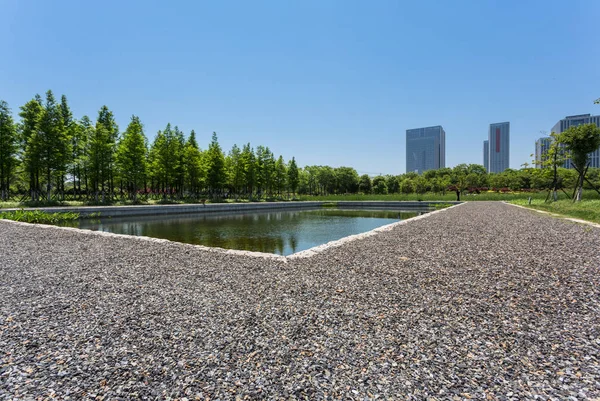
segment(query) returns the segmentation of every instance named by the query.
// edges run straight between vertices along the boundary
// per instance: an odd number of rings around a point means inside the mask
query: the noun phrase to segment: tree
[[[600,129],[594,124],[585,124],[578,126],[572,126],[560,135],[560,141],[565,144],[566,148],[570,151],[572,164],[578,173],[578,180],[577,178],[574,200],[579,202],[582,196],[584,179],[589,166],[589,153],[593,152],[600,147]]]
[[[72,125],[70,140],[71,142],[71,156],[69,164],[69,171],[72,176],[73,182],[73,193],[80,197],[82,191],[81,187],[82,181],[85,181],[83,177],[85,173],[86,150],[87,146],[86,141],[87,141],[86,128],[83,123],[83,117],[81,121],[74,121]],[[89,124],[89,117],[84,116],[84,117]]]
[[[119,142],[116,153],[116,165],[118,173],[121,178],[125,183],[129,197],[134,201],[137,201],[137,195],[138,189],[144,184],[146,173],[147,141],[143,131],[142,124],[137,116],[132,116],[131,121]]]
[[[109,174],[108,155],[111,150],[109,138],[109,132],[103,123],[97,123],[93,127],[89,121],[89,126],[85,127],[87,139],[86,141],[87,147],[86,153],[87,157],[87,166],[89,182],[94,196],[95,202],[99,202],[99,195],[101,191],[103,202],[105,198],[105,186],[107,182]]]
[[[240,158],[242,158],[240,162],[242,166],[242,180],[245,192],[249,198],[252,198],[256,182],[256,158],[253,150],[249,142],[248,144],[244,145]]]
[[[41,97],[37,94],[36,97],[21,107],[20,115],[21,119],[19,126],[19,133],[21,145],[23,152],[22,158],[29,181],[29,185],[30,197],[32,201],[38,201],[41,189],[40,184],[41,154],[43,150],[40,137],[40,125],[44,111]]]
[[[243,182],[243,165],[242,152],[238,146],[235,143],[226,158],[226,166],[228,182],[228,186],[230,187],[237,198],[240,193]]]
[[[400,183],[400,192],[404,194],[410,194],[414,192],[415,192],[415,187],[412,179],[406,178],[404,178]]]
[[[226,181],[225,160],[223,153],[219,144],[216,132],[213,132],[212,139],[206,154],[207,170],[207,184],[212,195],[220,194]]]
[[[365,194],[370,194],[372,190],[372,183],[370,178],[367,174],[363,174],[365,175],[360,176],[359,183],[359,191]]]
[[[286,165],[284,161],[282,156],[280,155],[275,164],[275,172],[274,174],[275,186],[278,196],[281,196],[282,190],[283,192],[286,186],[287,170]]]
[[[386,183],[387,189],[389,194],[398,193],[399,191],[399,181],[397,176],[391,175],[387,175],[386,178]]]
[[[287,171],[287,178],[288,188],[291,190],[292,194],[295,194],[298,188],[299,180],[299,173],[296,162],[294,157],[292,157],[292,159],[289,164]]]
[[[66,135],[67,145],[68,149],[66,149],[63,155],[64,160],[63,161],[64,168],[57,177],[57,189],[60,190],[61,197],[64,201],[64,187],[66,179],[66,173],[70,172],[73,177],[73,184],[74,190],[76,185],[75,181],[76,177],[74,169],[74,164],[75,156],[73,148],[76,144],[77,139],[75,138],[78,133],[78,124],[74,119],[65,95],[62,95],[59,107],[62,118],[64,130],[64,134]]]
[[[460,201],[460,196],[465,189],[467,189],[467,179],[468,169],[467,165],[463,164],[459,164],[452,169],[452,173],[450,181],[456,193],[457,197],[457,201]]]
[[[7,201],[10,190],[10,184],[14,169],[17,163],[16,155],[17,151],[17,132],[8,103],[0,100],[0,200]]]
[[[542,168],[542,177],[537,177],[535,181],[538,185],[545,179],[549,180],[550,184],[546,188],[550,189],[552,193],[552,198],[555,202],[558,198],[557,191],[559,189],[565,190],[562,187],[562,178],[559,172],[559,167],[563,166],[566,160],[568,160],[568,153],[565,146],[561,141],[560,134],[553,132],[550,134],[551,142],[548,151],[539,162]],[[550,195],[550,190],[546,199],[547,202]]]
[[[50,202],[53,179],[57,178],[64,177],[70,145],[68,136],[65,131],[63,117],[61,107],[56,102],[52,90],[46,91],[46,101],[44,105],[44,111],[39,126],[39,144],[42,150],[40,153],[41,157],[40,161],[42,170],[45,174],[46,184],[46,200]]]
[[[373,178],[372,183],[372,192],[375,194],[384,195],[382,194],[387,194],[388,191],[385,177],[381,176],[377,176]]]
[[[426,191],[427,192],[428,187],[427,189],[428,184],[424,177],[420,176],[419,176],[414,179],[414,188],[415,192],[419,195],[423,195]]]
[[[197,142],[194,130],[192,130],[184,148],[184,167],[185,181],[188,189],[191,193],[196,194],[199,192],[204,183],[206,175],[202,161],[203,156]]]
[[[100,108],[96,124],[97,131],[99,127],[104,142],[101,147],[102,151],[100,161],[101,165],[100,174],[100,186],[102,190],[103,200],[106,194],[105,187],[106,185],[108,188],[108,192],[112,198],[114,191],[114,162],[117,143],[119,136],[119,129],[112,112],[105,105]]]
[[[358,191],[359,177],[357,172],[354,168],[342,166],[334,169],[334,174],[336,179],[337,185],[337,191],[340,193],[355,193]]]

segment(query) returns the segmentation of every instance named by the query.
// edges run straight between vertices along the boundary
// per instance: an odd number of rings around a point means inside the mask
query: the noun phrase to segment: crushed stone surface
[[[500,203],[467,203],[304,258],[266,258],[212,251],[189,245],[123,237],[0,221],[0,400],[258,400],[587,400],[600,399],[600,230]]]

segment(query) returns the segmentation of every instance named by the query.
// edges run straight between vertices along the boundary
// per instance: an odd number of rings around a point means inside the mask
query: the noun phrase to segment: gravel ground
[[[229,400],[245,399],[442,400],[484,399],[489,400],[589,400],[600,396],[600,230],[499,203],[468,203],[305,258],[263,258],[218,252],[181,244],[93,234],[0,221],[0,400],[57,399],[125,400],[130,399]]]

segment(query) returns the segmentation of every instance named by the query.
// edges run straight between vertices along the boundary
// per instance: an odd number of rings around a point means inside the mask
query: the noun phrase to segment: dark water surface
[[[244,213],[151,216],[79,221],[79,228],[104,231],[121,234],[161,238],[179,242],[232,249],[254,251],[284,255],[288,255],[348,236],[369,231],[375,228],[415,216],[420,213],[388,210],[363,210],[329,209],[320,208],[316,210],[293,210]]]

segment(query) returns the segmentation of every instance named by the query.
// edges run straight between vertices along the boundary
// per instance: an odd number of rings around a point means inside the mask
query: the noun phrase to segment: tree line
[[[14,121],[11,110],[5,101],[0,101],[0,200],[5,201],[16,196],[22,201],[44,202],[70,199],[109,203],[119,198],[137,201],[142,196],[168,199],[241,197],[258,199],[288,196],[297,191],[299,170],[293,157],[287,164],[281,156],[276,158],[268,146],[234,145],[228,154],[224,155],[215,132],[206,150],[200,148],[194,130],[186,135],[176,126],[169,124],[157,133],[151,145],[145,135],[142,122],[135,114],[122,134],[112,112],[105,106],[101,107],[94,123],[87,115],[79,119],[74,118],[65,95],[58,102],[52,92],[47,90],[44,100],[39,94],[20,108],[18,122]]]
[[[153,142],[149,144],[139,117],[133,116],[124,132],[120,132],[112,112],[106,106],[102,106],[94,123],[89,117],[74,118],[65,96],[58,102],[50,90],[43,100],[38,94],[19,109],[19,121],[15,122],[7,103],[0,100],[0,201],[16,197],[21,201],[82,200],[95,203],[110,203],[117,199],[184,199],[222,198],[259,200],[289,198],[294,195],[367,194],[418,194],[455,192],[458,198],[465,192],[497,191],[548,190],[567,192],[566,188],[577,188],[571,197],[580,199],[582,188],[600,188],[600,169],[589,167],[589,152],[600,145],[600,130],[593,125],[574,127],[559,135],[553,133],[551,149],[541,162],[543,168],[533,168],[526,164],[519,170],[508,169],[501,173],[488,173],[481,164],[461,164],[455,167],[426,171],[420,175],[412,172],[399,175],[360,176],[353,167],[307,166],[299,169],[294,158],[287,162],[280,155],[277,159],[268,146],[234,145],[226,155],[219,145],[217,134],[213,133],[207,149],[201,149],[193,129],[187,136],[176,126],[169,124],[155,135]],[[568,158],[573,164],[573,169],[560,168]]]
[[[371,177],[367,174],[359,175],[354,169],[347,167],[334,168],[327,166],[308,166],[300,170],[300,181],[298,189],[298,194],[317,195],[342,194],[354,194],[358,193],[382,195],[387,194],[423,194],[429,192],[443,194],[449,191],[464,193],[478,193],[484,191],[494,191],[499,192],[545,190],[552,187],[553,178],[551,169],[542,169],[525,166],[518,170],[509,168],[501,173],[488,173],[483,165],[473,164],[461,164],[451,168],[444,168],[426,171],[419,175],[413,172],[397,175],[382,175]],[[558,168],[559,177],[558,188],[573,188],[577,180],[577,171],[573,169]],[[600,168],[589,168],[584,188],[591,188],[600,186]]]

